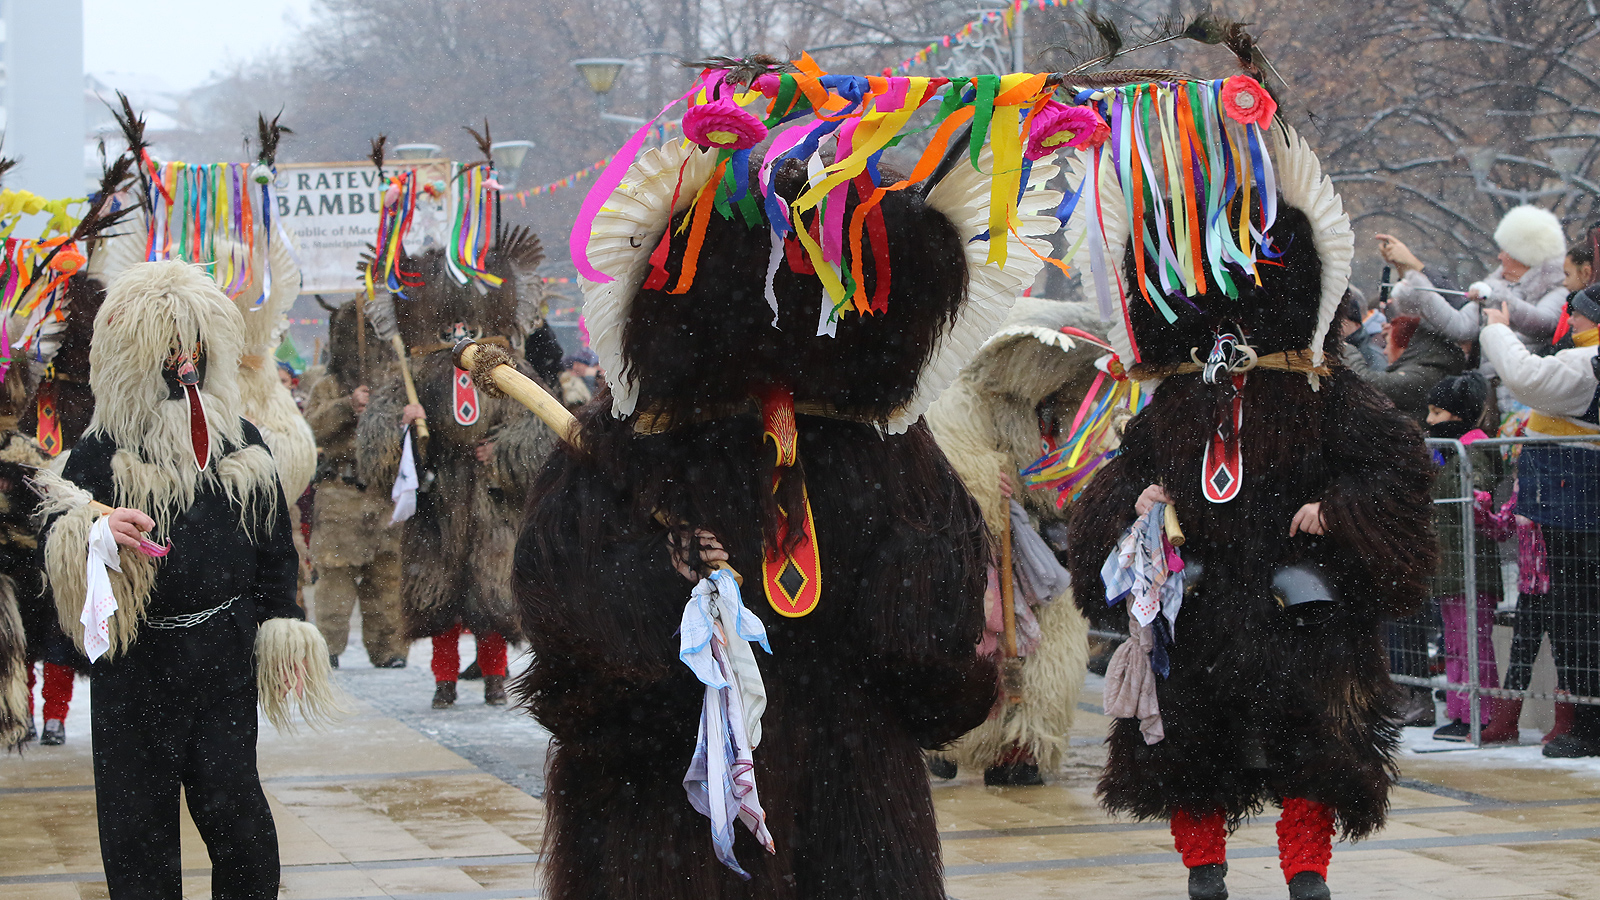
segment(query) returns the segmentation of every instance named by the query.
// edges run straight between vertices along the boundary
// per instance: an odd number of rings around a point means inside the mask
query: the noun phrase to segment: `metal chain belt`
[[[229,608],[237,598],[231,598],[222,604],[204,611],[173,616],[148,619],[146,623],[151,628],[166,630],[172,630],[192,627],[200,624],[208,620],[217,614]]]

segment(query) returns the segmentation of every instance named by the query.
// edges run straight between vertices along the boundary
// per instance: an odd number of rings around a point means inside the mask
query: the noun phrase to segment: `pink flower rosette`
[[[684,115],[682,126],[685,137],[701,146],[716,149],[743,150],[754,146],[766,138],[768,130],[760,120],[742,108],[729,97],[718,97],[707,102],[690,107]]]
[[[1241,124],[1265,127],[1270,124],[1277,109],[1276,102],[1260,83],[1247,75],[1235,75],[1225,80],[1221,92],[1221,100],[1228,116]]]
[[[1082,106],[1070,106],[1051,100],[1034,117],[1025,156],[1030,160],[1038,160],[1064,146],[1074,149],[1097,147],[1108,139],[1110,132],[1109,126],[1095,110]]]

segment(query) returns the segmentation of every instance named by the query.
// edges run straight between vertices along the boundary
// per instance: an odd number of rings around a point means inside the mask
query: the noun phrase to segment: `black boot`
[[[438,681],[436,685],[436,691],[432,701],[432,709],[446,709],[452,707],[455,703],[457,698],[456,681]]]
[[[1307,871],[1298,872],[1289,882],[1288,887],[1290,900],[1331,900],[1331,894],[1323,877],[1315,872]]]
[[[484,687],[485,703],[494,706],[507,706],[508,700],[504,685],[505,676],[497,676],[489,675],[484,677]]]
[[[459,680],[466,681],[473,681],[482,679],[484,676],[478,661],[474,660],[470,665],[459,674]]]
[[[985,786],[1039,786],[1045,783],[1036,764],[1031,762],[1014,762],[991,766],[985,770],[984,780]]]
[[[1229,895],[1225,883],[1227,863],[1216,863],[1196,866],[1189,869],[1188,894],[1190,900],[1227,900]]]

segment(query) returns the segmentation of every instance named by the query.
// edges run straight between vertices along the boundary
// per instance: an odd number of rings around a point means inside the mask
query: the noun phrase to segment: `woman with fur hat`
[[[211,855],[214,898],[272,898],[278,893],[279,871],[275,827],[256,772],[257,700],[272,723],[288,728],[293,705],[314,722],[332,710],[325,642],[294,603],[298,559],[276,467],[258,430],[242,417],[237,373],[245,335],[242,316],[202,268],[174,260],[133,265],[113,282],[96,317],[91,360],[96,412],[61,476],[41,475],[44,567],[62,626],[93,662],[92,723],[100,845],[111,898],[179,895],[179,788]],[[103,516],[93,501],[117,507]]]
[[[1019,587],[1030,579],[1012,579],[1018,584],[1017,667],[1013,696],[952,748],[951,762],[983,771],[985,784],[1041,784],[1059,768],[1086,672],[1088,623],[1073,601],[1067,576],[1035,529],[1050,526],[1063,532],[1070,507],[1052,492],[1021,490],[1024,471],[1042,456],[1046,442],[1059,440],[1096,380],[1095,360],[1107,353],[1095,343],[1105,330],[1091,305],[1020,296],[1001,330],[929,409],[927,418],[930,430],[982,510],[992,535],[1010,534],[1014,547],[1028,540],[1040,550],[1039,565],[1060,573],[1059,579],[1040,578],[1050,596],[1031,596]],[[998,593],[990,592],[984,650],[1000,660],[1009,651],[993,626],[1001,622]],[[929,766],[938,774],[942,760],[932,759]],[[1090,459],[1109,448],[1094,447]],[[1024,555],[1013,550],[1012,559],[1020,562]]]
[[[1550,211],[1524,204],[1507,212],[1494,232],[1499,264],[1486,278],[1471,285],[1459,306],[1433,290],[1433,283],[1423,271],[1425,264],[1400,241],[1387,234],[1377,234],[1381,256],[1403,274],[1393,291],[1391,302],[1396,313],[1421,315],[1425,328],[1452,342],[1465,343],[1477,340],[1483,309],[1506,308],[1511,328],[1531,351],[1539,352],[1548,347],[1555,335],[1568,292],[1563,269],[1566,243],[1560,221]],[[1513,396],[1501,384],[1496,392],[1502,414],[1515,409]],[[1492,367],[1484,366],[1479,370],[1491,384],[1500,384]]]

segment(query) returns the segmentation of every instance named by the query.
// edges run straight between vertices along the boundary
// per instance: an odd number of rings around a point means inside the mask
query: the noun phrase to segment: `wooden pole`
[[[581,446],[577,419],[563,404],[537,383],[512,367],[502,363],[486,373],[499,391],[529,409],[561,438],[574,446]],[[480,346],[472,339],[464,339],[456,345],[454,352],[455,366],[471,373],[476,383],[481,373],[474,366]],[[726,562],[710,563],[712,569],[729,571],[739,584],[743,584],[742,576]],[[665,512],[657,510],[653,516],[661,523],[670,527],[674,524]]]
[[[1000,579],[1003,631],[1003,660],[1002,675],[1008,703],[1013,705],[1020,704],[1023,699],[1022,676],[1022,661],[1018,654],[1015,605],[1015,593],[1010,501],[1006,499],[1000,537],[1001,544]]]
[[[1016,627],[1014,600],[1014,576],[1012,558],[1011,520],[1008,500],[1005,505],[1003,518],[1000,531],[1000,586],[1004,640],[1004,651],[1007,658],[1017,658]]]
[[[392,337],[391,341],[396,351],[407,398],[409,404],[420,404],[409,364],[409,357],[407,349],[401,336],[397,334]],[[425,418],[420,418],[415,421],[416,435],[419,440],[424,440],[430,437]]]
[[[366,324],[364,300],[367,294],[363,291],[358,291],[355,297],[356,324],[356,338],[358,357],[358,379],[361,385],[367,385],[366,332]]]

